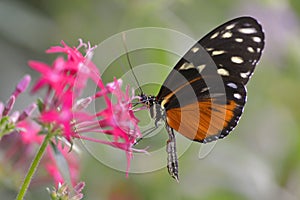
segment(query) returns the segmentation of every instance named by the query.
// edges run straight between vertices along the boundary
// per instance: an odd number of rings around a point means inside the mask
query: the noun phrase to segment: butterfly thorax
[[[155,96],[142,94],[140,96],[140,102],[141,102],[149,109],[151,118],[155,120],[155,126],[157,126],[157,123],[161,120],[165,121],[166,117],[165,111],[164,107],[161,106],[160,102]]]

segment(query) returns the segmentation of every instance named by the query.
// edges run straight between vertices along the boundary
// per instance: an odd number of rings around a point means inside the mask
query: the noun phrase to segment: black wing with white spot
[[[261,25],[254,19],[250,17],[241,17],[232,20],[218,27],[201,39],[198,43],[211,55],[213,60],[217,66],[219,70],[222,70],[224,75],[227,73],[229,78],[242,83],[245,85],[247,83],[253,72],[255,67],[261,56],[262,51],[264,47],[264,34]]]
[[[264,35],[261,25],[254,19],[250,17],[240,17],[227,22],[214,29],[195,44],[179,61],[169,75],[160,90],[157,99],[171,116],[172,113],[174,120],[167,116],[169,123],[178,124],[180,120],[175,120],[177,109],[185,107],[181,112],[190,112],[195,115],[192,111],[186,111],[189,106],[193,104],[199,103],[200,114],[201,121],[199,121],[199,128],[194,140],[202,142],[206,142],[225,137],[236,126],[241,115],[246,101],[246,90],[245,86],[252,74],[261,56],[264,45]],[[206,129],[205,120],[208,121],[212,120],[212,115],[218,116],[219,112],[224,112],[224,108],[226,112],[225,117],[225,121],[223,125],[215,125],[214,130],[219,130],[209,132],[208,127],[206,136],[202,136]],[[211,105],[207,106],[206,102],[217,103],[216,108]],[[182,134],[188,136],[188,131]]]

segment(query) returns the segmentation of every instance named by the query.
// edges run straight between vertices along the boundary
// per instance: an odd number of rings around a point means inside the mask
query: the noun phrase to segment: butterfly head
[[[152,107],[156,101],[156,97],[151,95],[149,95],[149,96],[142,93],[140,96],[140,101],[139,99],[140,103],[144,104],[147,108],[148,108]]]

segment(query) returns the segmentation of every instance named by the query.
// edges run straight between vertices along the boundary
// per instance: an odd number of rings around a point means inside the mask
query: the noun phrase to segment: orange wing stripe
[[[174,94],[175,96],[176,91],[177,92],[186,86],[191,84],[196,81],[202,79],[199,77],[197,78],[196,78],[188,82],[187,82],[179,87],[175,90],[171,92],[171,93],[164,97],[164,99],[161,103],[161,106],[164,107],[164,106],[169,100]]]
[[[199,102],[185,106],[184,107],[167,110],[167,121],[168,125],[186,137],[192,140],[196,140],[201,141],[208,137],[219,134],[222,130],[228,126],[228,124],[234,116],[234,111],[238,105],[233,101],[229,101],[229,104],[222,105],[215,103],[214,104],[212,99],[211,101]]]

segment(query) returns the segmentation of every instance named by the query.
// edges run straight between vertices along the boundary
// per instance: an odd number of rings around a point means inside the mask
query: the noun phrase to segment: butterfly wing
[[[236,126],[241,115],[246,101],[246,90],[245,86],[252,74],[264,48],[264,35],[261,25],[254,19],[250,17],[241,17],[232,20],[218,27],[209,33],[196,43],[178,62],[167,78],[157,96],[157,100],[166,111],[166,121],[169,126],[190,139],[201,142],[209,142],[226,136]]]

